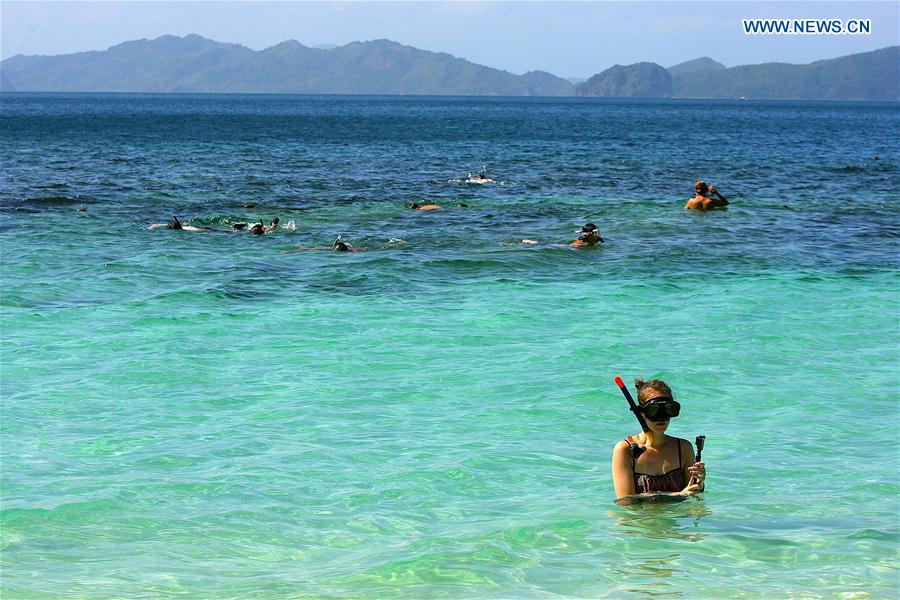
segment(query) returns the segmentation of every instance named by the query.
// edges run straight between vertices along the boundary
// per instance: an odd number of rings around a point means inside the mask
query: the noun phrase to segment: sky
[[[739,1],[680,2],[456,1],[411,2],[389,1],[330,2],[196,1],[143,2],[124,0],[101,2],[62,1],[56,2],[1,0],[0,5],[0,60],[17,54],[50,55],[106,49],[121,42],[170,34],[181,36],[194,33],[219,42],[237,43],[257,51],[292,38],[308,46],[336,45],[384,38],[425,50],[447,53],[480,64],[519,74],[539,69],[563,77],[587,78],[616,64],[650,61],[666,67],[706,55],[728,66],[774,62],[806,63],[900,44],[900,1],[749,2]],[[749,18],[871,19],[872,29],[870,35],[745,35],[740,21]]]

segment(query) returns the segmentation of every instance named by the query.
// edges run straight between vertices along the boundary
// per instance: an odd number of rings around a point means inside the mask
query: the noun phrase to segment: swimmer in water
[[[598,242],[603,244],[605,241],[600,235],[597,226],[592,223],[587,223],[582,227],[581,234],[577,239],[569,244],[569,246],[578,248],[595,246]]]
[[[604,243],[605,241],[600,235],[597,226],[592,223],[587,223],[582,227],[580,236],[575,240],[567,244],[546,244],[547,247],[558,247],[565,246],[577,248],[593,247],[599,243]],[[524,239],[520,242],[524,244],[535,245],[540,243],[536,240],[528,239]]]
[[[411,203],[409,206],[410,209],[415,210],[444,210],[441,206],[434,204],[430,204],[420,205],[416,203]]]
[[[342,236],[338,235],[334,241],[332,245],[332,250],[340,252],[346,252],[353,251],[353,247],[349,243],[342,241]]]
[[[343,241],[342,235],[338,235],[330,247],[317,247],[299,248],[298,251],[308,251],[331,250],[337,252],[356,252],[368,249],[364,247],[355,247],[348,242]]]
[[[180,222],[177,216],[173,216],[171,221],[166,224],[160,223],[154,224],[149,226],[149,229],[155,229],[164,227],[168,229],[190,231],[216,231],[212,228],[208,227],[197,227],[190,225],[185,225]]]
[[[487,175],[485,166],[474,176],[470,173],[469,173],[466,179],[466,182],[473,183],[491,183],[496,181]]]
[[[261,235],[275,231],[280,221],[280,219],[276,217],[271,223],[269,227],[264,226],[263,221],[261,220],[252,226],[249,230],[251,234],[256,235]],[[234,223],[233,228],[238,229],[241,228],[235,228],[234,225],[239,225]]]
[[[728,200],[718,192],[716,186],[708,186],[704,180],[698,180],[695,184],[695,196],[688,200],[684,208],[688,210],[706,211],[721,207],[725,207],[729,204]]]

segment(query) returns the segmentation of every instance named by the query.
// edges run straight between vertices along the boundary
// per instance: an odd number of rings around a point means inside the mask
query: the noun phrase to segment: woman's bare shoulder
[[[692,444],[689,440],[681,438],[677,438],[680,445],[679,447],[683,462],[691,461],[691,457],[694,456],[694,449]]]
[[[613,450],[614,454],[625,453],[629,453],[629,442],[624,439],[618,441],[615,445]]]

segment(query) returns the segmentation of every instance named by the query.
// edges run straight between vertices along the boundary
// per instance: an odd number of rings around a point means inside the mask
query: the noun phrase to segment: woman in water
[[[689,441],[667,435],[666,431],[672,418],[680,414],[680,404],[674,400],[670,387],[661,380],[636,380],[635,385],[638,391],[638,407],[649,431],[633,435],[617,443],[613,451],[612,464],[613,479],[617,500],[638,494],[656,494],[663,493],[673,496],[690,496],[703,491],[706,474],[703,462],[695,462],[694,448]]]

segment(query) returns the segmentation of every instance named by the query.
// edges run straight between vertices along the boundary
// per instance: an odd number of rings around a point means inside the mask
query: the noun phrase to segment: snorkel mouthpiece
[[[616,376],[614,380],[616,384],[625,397],[629,404],[631,410],[636,417],[643,431],[648,433],[649,429],[637,405],[620,376]],[[646,451],[646,447],[639,446],[638,444],[631,442],[629,436],[629,449],[632,459],[636,460]]]

